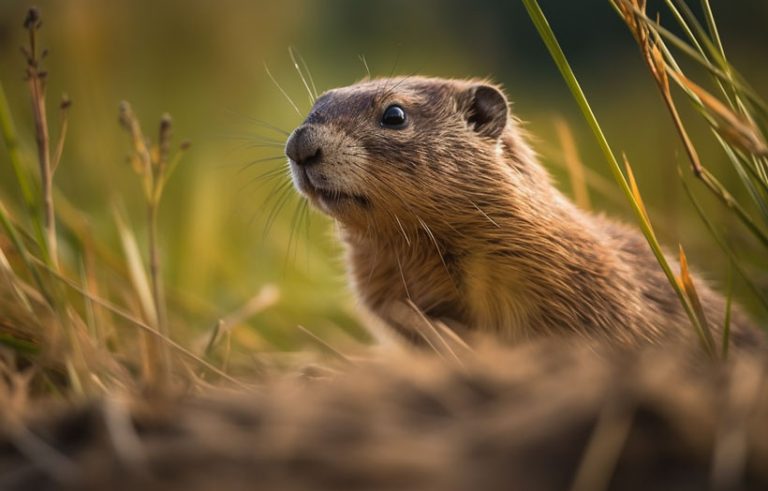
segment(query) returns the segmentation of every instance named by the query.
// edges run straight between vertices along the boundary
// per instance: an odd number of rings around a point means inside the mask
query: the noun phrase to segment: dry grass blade
[[[157,142],[153,145],[143,133],[138,119],[127,102],[123,101],[120,106],[120,122],[131,136],[133,145],[131,159],[143,182],[146,201],[148,237],[149,277],[147,281],[135,241],[130,234],[126,234],[127,228],[119,223],[121,235],[129,261],[131,275],[142,302],[143,308],[150,322],[161,333],[168,336],[167,310],[160,263],[160,247],[158,239],[158,220],[159,206],[166,183],[176,168],[183,153],[189,145],[186,141],[171,159],[172,121],[170,114],[163,114],[159,126]],[[162,346],[161,371],[167,376],[172,361],[166,348]],[[146,298],[148,288],[151,300]]]
[[[215,366],[211,364],[176,342],[160,333],[154,328],[118,307],[103,299],[93,296],[85,289],[75,282],[51,269],[48,265],[35,258],[34,262],[50,272],[55,278],[73,290],[94,303],[138,328],[147,333],[169,347],[233,384],[244,389],[250,389],[250,386],[246,385]]]
[[[104,401],[103,416],[107,432],[116,454],[124,465],[140,475],[148,477],[147,461],[142,442],[137,433],[127,402],[116,398],[109,398]]]
[[[409,308],[417,315],[425,329],[418,329],[421,335],[435,351],[438,354],[449,362],[459,367],[464,367],[464,363],[452,347],[448,340],[435,326],[426,316],[421,310],[411,299],[407,299],[406,301]],[[418,328],[418,324],[413,325]]]
[[[10,436],[15,447],[31,461],[44,470],[54,481],[64,486],[74,481],[78,476],[81,471],[72,459],[58,450],[52,447],[42,439],[29,430],[23,423],[17,421],[13,432]]]
[[[134,234],[127,224],[123,214],[115,208],[113,213],[116,225],[123,249],[127,266],[133,289],[139,300],[144,316],[151,325],[157,325],[157,312],[154,304],[147,274],[144,267],[138,245]]]
[[[686,130],[673,99],[670,89],[669,81],[667,75],[667,68],[666,63],[656,41],[654,42],[646,35],[644,39],[644,44],[640,45],[641,49],[645,56],[646,63],[661,93],[663,99],[669,111],[675,126],[684,144],[685,149],[691,163],[695,175],[700,175],[702,171],[702,165],[698,154]]]
[[[60,103],[60,115],[59,134],[52,163],[52,170],[54,173],[57,169],[61,160],[68,129],[68,113],[72,103],[68,96],[65,93]]]
[[[31,262],[32,255],[29,251],[3,203],[0,200],[0,223],[10,239],[13,246],[21,257],[27,269],[33,278],[41,295],[45,298],[48,305],[53,305],[53,299],[48,287],[40,274]]]
[[[677,278],[685,292],[699,321],[699,325],[702,330],[702,339],[706,344],[710,350],[714,351],[715,343],[702,305],[689,270],[686,256],[682,245],[679,246],[680,268],[680,274]]]
[[[574,137],[570,128],[566,122],[561,118],[555,119],[555,127],[563,152],[563,159],[570,178],[572,189],[576,203],[582,208],[588,210],[591,208],[589,190],[586,181],[584,165],[578,154]]]
[[[716,119],[720,124],[715,129],[731,143],[739,148],[755,155],[762,156],[768,155],[768,149],[762,136],[754,123],[745,117],[737,114],[704,89],[680,73],[671,72],[672,76],[679,83],[695,94],[703,105]]]
[[[114,214],[116,224],[125,256],[131,283],[141,306],[145,318],[154,331],[158,331],[158,316],[148,278],[143,265],[135,236],[126,223],[120,212],[115,209]],[[162,358],[164,354],[159,345],[156,338],[144,332],[141,336],[142,346],[142,365],[145,382],[149,385],[160,383],[164,367],[168,366]]]
[[[58,269],[58,250],[56,228],[56,221],[53,197],[53,180],[54,168],[51,161],[50,142],[46,105],[46,92],[47,72],[42,69],[42,61],[46,54],[45,50],[38,52],[36,35],[42,24],[39,11],[34,6],[28,10],[24,25],[28,32],[29,44],[21,49],[26,59],[26,77],[32,101],[41,185],[44,225],[46,237],[47,253],[47,258],[54,267]]]
[[[349,365],[355,365],[349,358],[326,341],[321,338],[303,326],[301,325],[297,325],[297,328],[325,350],[330,353],[343,362]]]
[[[239,325],[251,317],[269,308],[279,301],[280,297],[280,292],[274,285],[266,285],[254,296],[237,309],[217,321],[216,325],[206,335],[202,336],[198,342],[207,339],[204,351],[205,355],[210,355],[220,338],[224,335],[229,334]]]
[[[636,201],[644,219],[651,233],[655,235],[650,220],[648,213],[636,182],[632,168],[625,154],[622,154],[624,162],[628,180],[632,195]]]
[[[609,489],[610,481],[622,452],[622,448],[625,444],[633,425],[633,413],[616,401],[610,401],[603,406],[583,454],[572,485],[570,491],[599,491]]]
[[[10,286],[13,293],[27,312],[33,313],[32,305],[20,284],[21,280],[16,276],[6,255],[0,246],[0,277],[4,278],[6,284]]]
[[[135,172],[143,177],[144,192],[147,196],[151,196],[151,184],[150,180],[152,175],[150,151],[138,120],[135,115],[130,105],[127,101],[121,101],[119,108],[119,120],[121,124],[129,133],[132,139],[133,152],[131,156],[131,163]]]

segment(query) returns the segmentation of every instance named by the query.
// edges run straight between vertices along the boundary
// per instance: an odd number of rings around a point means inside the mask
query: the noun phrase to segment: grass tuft
[[[636,186],[634,192],[630,183],[624,174],[578,81],[544,14],[536,0],[522,0],[528,13],[557,66],[595,137],[614,177],[628,201],[640,225],[642,231],[658,262],[682,304],[694,329],[698,335],[705,352],[711,356],[715,356],[714,348],[705,333],[705,329],[701,324],[694,310],[692,300],[678,282],[656,236],[646,213]]]

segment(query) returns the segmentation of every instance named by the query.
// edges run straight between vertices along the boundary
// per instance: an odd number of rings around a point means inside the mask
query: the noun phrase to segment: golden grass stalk
[[[90,301],[141,330],[147,333],[178,353],[233,384],[242,388],[249,388],[249,386],[239,381],[220,369],[208,362],[173,340],[159,332],[156,328],[137,318],[126,311],[106,300],[92,295],[84,288],[72,280],[61,274],[54,271],[43,262],[38,259],[32,260],[42,268],[48,270],[52,276],[69,288]]]
[[[38,288],[38,292],[43,296],[48,304],[51,305],[53,301],[52,296],[47,285],[32,262],[32,254],[26,246],[22,236],[2,202],[0,202],[0,224],[10,239],[11,243],[21,257],[24,264],[27,270],[33,278]]]
[[[719,124],[713,128],[724,137],[729,143],[746,152],[759,156],[764,156],[768,154],[768,148],[759,131],[753,122],[743,115],[736,113],[713,96],[707,91],[689,79],[678,70],[669,69],[672,75],[679,84],[685,86],[696,95],[705,108]]]
[[[687,258],[684,252],[683,246],[679,244],[680,273],[678,277],[678,281],[690,300],[694,311],[696,315],[707,343],[714,348],[714,340],[706,318],[705,313],[688,267]]]
[[[148,324],[158,330],[158,317],[155,303],[149,281],[145,272],[138,245],[135,236],[127,224],[121,213],[116,210],[114,214],[116,224],[125,256],[131,283],[138,297],[141,309]],[[167,382],[168,356],[167,351],[163,350],[157,338],[143,331],[140,335],[142,359],[141,367],[144,381],[147,386],[163,385]]]
[[[58,251],[55,213],[53,195],[53,183],[54,167],[51,160],[50,142],[46,103],[46,92],[47,72],[42,69],[42,62],[47,54],[46,50],[38,51],[36,34],[42,25],[39,11],[33,6],[28,12],[24,22],[24,26],[28,33],[28,46],[21,48],[26,60],[26,78],[31,95],[35,127],[35,132],[41,185],[44,225],[46,237],[47,255],[52,265],[58,270]]]
[[[255,295],[237,309],[225,316],[219,319],[211,330],[200,338],[197,344],[202,345],[205,339],[203,353],[206,357],[211,356],[221,338],[225,336],[230,336],[233,330],[239,325],[249,318],[269,308],[275,304],[280,300],[280,292],[274,285],[266,285]]]
[[[139,294],[151,325],[155,326],[162,335],[168,336],[167,309],[162,279],[158,235],[158,212],[164,188],[179,162],[182,154],[188,147],[188,143],[182,143],[175,155],[171,156],[172,122],[168,114],[163,115],[160,122],[157,143],[153,145],[142,131],[139,121],[128,102],[123,101],[120,105],[119,120],[121,124],[131,136],[132,146],[131,162],[134,169],[141,178],[147,206],[149,273],[149,289],[144,281],[143,267],[136,251],[129,255],[129,263],[136,290]],[[127,253],[133,251],[131,236],[126,227],[118,221]],[[163,348],[162,363],[162,371],[166,378],[169,373],[171,361],[167,349]],[[154,343],[149,343],[150,353],[155,351]],[[151,292],[151,308],[147,293],[148,288]]]
[[[583,209],[589,210],[591,206],[588,186],[587,185],[584,166],[579,156],[573,134],[569,126],[562,118],[555,119],[555,128],[563,153],[563,158],[567,172],[568,172],[575,201]]]

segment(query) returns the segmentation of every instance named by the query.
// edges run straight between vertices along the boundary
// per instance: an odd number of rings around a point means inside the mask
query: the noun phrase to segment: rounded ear
[[[464,106],[464,114],[467,121],[474,130],[481,135],[493,138],[498,138],[503,131],[506,125],[508,114],[508,104],[504,95],[495,87],[488,85],[475,85],[468,89],[465,95],[467,102]]]

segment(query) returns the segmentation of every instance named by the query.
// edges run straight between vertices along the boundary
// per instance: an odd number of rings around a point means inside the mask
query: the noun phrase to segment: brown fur
[[[688,336],[692,331],[685,313],[642,236],[635,230],[577,208],[555,187],[524,138],[517,120],[508,114],[507,103],[499,88],[485,82],[410,77],[368,81],[328,92],[319,98],[303,125],[288,139],[287,154],[295,154],[298,143],[322,150],[317,160],[305,167],[291,161],[295,184],[315,205],[336,219],[346,248],[352,283],[364,306],[395,330],[418,342],[414,326],[422,316],[436,325],[447,325],[459,332],[492,332],[514,341],[544,334],[572,332],[627,344]],[[723,324],[725,300],[698,277],[695,282],[711,325]],[[407,112],[408,124],[404,129],[385,128],[379,123],[384,109],[395,102]],[[734,339],[750,341],[757,337],[739,312],[734,315]]]

